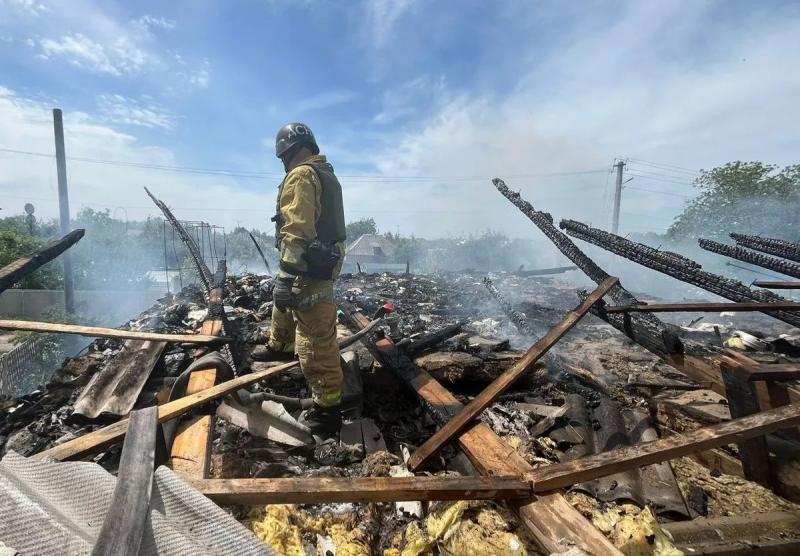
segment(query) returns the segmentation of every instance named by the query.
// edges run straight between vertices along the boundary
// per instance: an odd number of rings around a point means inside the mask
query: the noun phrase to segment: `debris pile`
[[[0,400],[0,453],[22,469],[43,459],[89,459],[113,474],[126,477],[120,443],[143,410],[162,426],[152,457],[172,467],[169,478],[221,505],[256,537],[279,553],[360,555],[598,553],[671,554],[739,549],[745,542],[764,543],[790,552],[800,547],[800,523],[797,437],[800,364],[794,309],[766,312],[782,321],[767,333],[753,327],[748,314],[723,314],[709,323],[687,315],[662,321],[554,226],[553,221],[498,180],[495,184],[576,266],[601,286],[589,293],[575,286],[569,275],[528,272],[412,274],[345,274],[337,281],[338,333],[345,377],[343,426],[337,441],[317,445],[297,417],[309,403],[310,392],[297,363],[254,362],[250,354],[266,339],[272,309],[271,276],[226,276],[224,263],[215,274],[199,270],[203,284],[166,297],[118,330],[171,334],[173,339],[101,338],[64,363],[47,384],[19,398]],[[688,258],[635,244],[576,222],[561,222],[570,233],[710,289],[721,288],[740,301],[778,302],[781,298],[705,272]],[[749,539],[713,538],[712,532],[736,528],[723,520],[759,515],[764,527]],[[416,482],[434,485],[423,494]]]

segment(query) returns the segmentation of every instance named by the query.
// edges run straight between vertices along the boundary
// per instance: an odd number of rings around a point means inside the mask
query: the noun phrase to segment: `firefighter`
[[[333,297],[333,285],[341,269],[346,236],[341,186],[325,156],[321,154],[311,129],[303,123],[290,123],[279,129],[276,139],[276,156],[282,161],[286,174],[278,190],[276,213],[274,217],[276,246],[280,253],[280,264],[273,291],[273,309],[269,340],[265,348],[254,352],[254,358],[271,359],[298,355],[302,371],[311,390],[314,406],[300,418],[310,429],[318,442],[335,436],[340,431],[343,377],[336,335],[336,308]]]

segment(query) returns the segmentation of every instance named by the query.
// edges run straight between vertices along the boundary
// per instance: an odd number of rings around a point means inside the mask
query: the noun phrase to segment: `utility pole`
[[[67,183],[65,151],[62,112],[59,108],[54,108],[53,113],[56,158],[60,215],[60,229],[62,236],[70,232],[70,219]],[[62,253],[65,302],[65,311],[70,314],[75,312],[73,272],[70,251]]]
[[[614,165],[617,171],[616,176],[616,182],[613,212],[612,229],[612,233],[618,234],[620,209],[623,180],[623,169],[625,165],[624,161],[620,160]]]

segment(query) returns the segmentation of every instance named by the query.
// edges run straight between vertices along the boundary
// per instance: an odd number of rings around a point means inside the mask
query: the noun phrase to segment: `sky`
[[[497,230],[518,238],[535,234],[530,223],[492,188],[490,178],[499,176],[541,210],[607,228],[611,220],[615,159],[626,159],[620,232],[663,232],[693,193],[691,182],[697,171],[735,160],[759,160],[781,166],[800,162],[800,3],[764,1],[558,1],[286,0],[186,1],[0,0],[0,215],[20,213],[25,202],[33,203],[40,218],[58,215],[51,109],[60,106],[64,114],[71,213],[85,207],[110,210],[116,218],[139,219],[159,213],[142,190],[145,185],[174,209],[177,218],[268,230],[283,169],[274,155],[275,131],[289,121],[302,121],[311,127],[343,184],[347,220],[373,216],[381,230],[432,238]]]

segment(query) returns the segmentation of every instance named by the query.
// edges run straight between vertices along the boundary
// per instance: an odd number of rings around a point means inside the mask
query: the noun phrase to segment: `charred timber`
[[[735,240],[737,244],[796,262],[800,262],[800,244],[783,240],[754,235],[750,235],[731,233],[730,237]]]
[[[648,314],[606,315],[601,301],[592,308],[592,313],[606,321],[634,341],[655,354],[662,356],[684,352],[684,345],[678,337],[678,328]],[[493,183],[500,193],[504,196],[537,226],[553,243],[557,248],[591,279],[599,285],[610,276],[584,253],[562,232],[554,226],[553,219],[549,213],[538,211],[527,201],[522,198],[519,193],[511,191],[501,179],[495,178]],[[624,305],[639,304],[637,298],[618,283],[608,294],[617,304]]]
[[[145,190],[148,195],[162,212],[178,234],[181,240],[184,244],[196,268],[207,293],[212,289],[213,279],[211,272],[203,259],[196,242],[172,213],[165,203],[158,199],[145,187]]]
[[[775,281],[755,280],[752,285],[757,287],[771,289],[800,289],[800,281]]]
[[[49,242],[40,249],[31,255],[17,259],[0,269],[0,292],[4,291],[26,276],[45,264],[54,259],[78,242],[84,235],[84,229],[76,229],[67,234],[60,239]]]
[[[483,278],[483,284],[489,292],[500,305],[507,316],[521,333],[528,335],[532,335],[526,316],[522,313],[516,310],[513,306],[496,287],[491,279],[488,276]]]
[[[740,282],[702,270],[699,264],[678,254],[659,250],[646,245],[631,241],[620,236],[571,220],[562,220],[560,225],[568,234],[593,244],[637,263],[736,302],[745,302],[752,301],[768,303],[773,302],[787,302],[785,298],[764,290],[752,290]],[[794,326],[800,326],[800,314],[783,311],[765,311],[765,313]]]
[[[778,272],[782,274],[796,278],[800,278],[800,264],[781,258],[773,257],[738,246],[734,246],[723,244],[712,240],[700,239],[697,241],[702,249]]]

